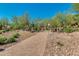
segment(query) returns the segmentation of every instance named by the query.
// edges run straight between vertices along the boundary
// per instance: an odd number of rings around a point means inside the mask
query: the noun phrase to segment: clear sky
[[[42,18],[49,18],[56,14],[58,12],[62,12],[62,13],[67,10],[71,7],[71,4],[66,3],[64,4],[63,4],[59,3],[61,4],[57,3],[42,3],[44,4],[40,3],[11,3],[7,4],[9,3],[5,4],[7,3],[4,3],[0,4],[0,17],[5,17],[6,16],[10,18],[11,17],[14,15],[18,16],[23,14],[25,12],[29,13],[30,17],[35,18],[39,17]]]

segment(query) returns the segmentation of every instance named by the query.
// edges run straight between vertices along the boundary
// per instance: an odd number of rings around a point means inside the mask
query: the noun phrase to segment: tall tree
[[[28,14],[24,14],[21,16],[16,16],[18,17],[14,16],[13,19],[13,23],[11,24],[15,27],[13,28],[22,29],[23,29],[29,26],[29,19]]]
[[[50,22],[53,27],[61,27],[62,26],[65,19],[65,18],[64,14],[60,13],[59,13],[55,15]]]

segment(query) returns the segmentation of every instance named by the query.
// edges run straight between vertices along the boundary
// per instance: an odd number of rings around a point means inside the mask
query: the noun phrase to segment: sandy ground
[[[0,52],[0,55],[7,56],[70,56],[74,55],[75,56],[79,56],[79,32],[67,33],[53,32],[41,32],[37,33],[37,34],[26,39],[8,48],[2,52]]]
[[[51,56],[73,56],[71,55],[75,56],[79,56],[79,32],[75,32],[71,33],[67,34],[69,33],[60,33],[54,32],[49,34],[49,39],[46,46],[46,50],[44,55]]]
[[[7,48],[5,51],[1,52],[0,51],[0,55],[13,56],[40,56],[44,54],[45,49],[47,40],[48,32],[41,32],[36,35],[24,40],[24,41],[21,42],[17,44],[12,46],[12,47]]]

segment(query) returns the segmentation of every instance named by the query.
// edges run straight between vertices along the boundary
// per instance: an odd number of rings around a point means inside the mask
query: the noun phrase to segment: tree
[[[27,14],[23,14],[22,16],[17,16],[19,17],[13,16],[13,20],[12,25],[15,29],[24,29],[28,27],[29,25],[29,19]]]
[[[66,26],[71,25],[75,22],[74,15],[73,15],[70,14],[66,15],[64,22],[64,23]]]
[[[79,12],[79,3],[73,3],[72,5],[72,9],[77,12]]]
[[[51,25],[54,27],[61,27],[63,24],[65,19],[64,14],[60,13],[56,14],[50,21]]]

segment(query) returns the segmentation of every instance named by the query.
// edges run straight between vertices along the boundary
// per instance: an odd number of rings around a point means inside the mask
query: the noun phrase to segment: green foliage
[[[72,5],[72,9],[77,12],[79,12],[79,3],[73,3]]]
[[[4,29],[6,30],[0,30],[0,34],[7,32],[9,30]]]
[[[39,31],[40,29],[40,25],[39,24],[35,24],[34,29],[34,30]]]
[[[16,42],[16,38],[20,37],[19,36],[19,33],[14,33],[11,37],[7,38],[6,43],[9,43]]]
[[[54,17],[53,18],[50,22],[53,28],[56,28],[54,29],[58,30],[62,32],[63,31],[64,32],[68,32],[69,33],[75,31],[74,28],[78,28],[79,24],[79,16],[77,16],[69,14],[64,15],[62,14],[58,14]]]
[[[0,35],[0,44],[5,44],[6,40],[8,39],[2,35]]]
[[[0,34],[4,33],[3,32],[3,30],[0,30]]]
[[[53,18],[50,22],[53,28],[61,27],[62,23],[63,23],[63,19],[64,19],[62,16],[62,14],[57,14],[57,15],[53,17]]]
[[[70,14],[69,14],[65,16],[64,24],[67,26],[73,24],[75,21],[74,16]]]
[[[26,29],[24,28],[28,27],[29,23],[28,18],[28,16],[24,14],[24,15],[16,17],[15,15],[13,18],[13,22],[11,23],[11,27],[13,27],[13,29]]]
[[[74,15],[74,18],[77,23],[79,23],[79,14],[75,14],[77,15]]]
[[[17,23],[13,23],[15,22],[11,23],[10,25],[14,31],[15,30],[19,28],[18,27]]]
[[[16,42],[16,38],[14,38],[13,36],[9,38],[6,40],[6,43],[9,43]]]
[[[73,32],[74,31],[72,27],[67,26],[67,27],[64,28],[63,31],[69,33]]]
[[[79,28],[79,14],[71,15],[73,14],[64,14],[60,13],[56,14],[53,18],[49,19],[42,19],[38,18],[33,21],[33,22],[32,24],[29,20],[29,18],[28,14],[24,14],[20,16],[13,16],[11,21],[10,23],[8,19],[4,17],[0,19],[0,33],[6,32],[10,30],[6,27],[9,26],[10,26],[11,30],[27,30],[32,31],[30,30],[36,31],[40,31],[42,26],[43,29],[43,27],[48,30],[49,28],[52,29],[56,29],[58,32],[58,30],[62,32],[62,31],[67,32],[73,32],[74,30],[72,29],[77,28]],[[73,4],[73,9],[78,10],[79,10],[78,6],[79,4]],[[15,36],[14,34],[14,37],[18,37],[17,33]],[[50,24],[50,26],[47,25]]]
[[[14,33],[13,36],[14,38],[18,38],[19,37],[19,33]]]
[[[9,43],[16,42],[16,38],[20,37],[19,36],[19,33],[16,33],[12,35],[12,36],[8,38],[4,37],[6,36],[0,35],[0,44],[5,44]]]
[[[52,27],[56,28],[57,27],[61,26],[60,20],[56,19],[52,20]]]

